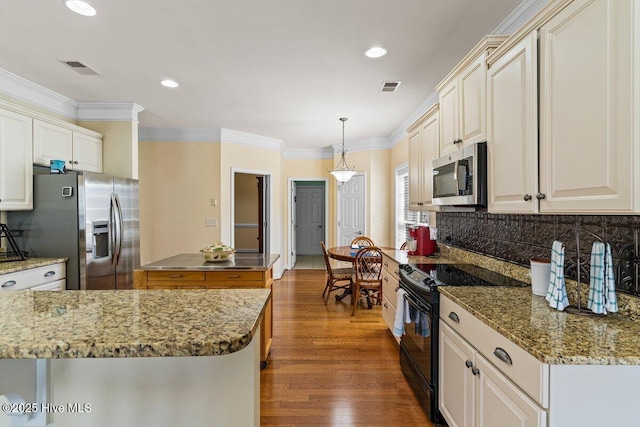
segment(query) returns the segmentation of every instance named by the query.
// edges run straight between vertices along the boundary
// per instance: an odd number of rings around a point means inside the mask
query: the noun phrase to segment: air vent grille
[[[397,91],[398,86],[401,84],[401,81],[386,81],[385,83],[384,81],[380,89],[380,92],[393,92]]]
[[[73,69],[80,74],[85,75],[99,75],[99,73],[91,68],[82,63],[78,61],[66,61],[62,60],[64,61],[59,61],[67,65]]]

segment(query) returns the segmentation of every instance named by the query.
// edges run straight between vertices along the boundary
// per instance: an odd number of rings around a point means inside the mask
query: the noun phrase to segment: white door
[[[365,178],[363,174],[357,174],[348,181],[338,186],[340,201],[340,209],[338,219],[338,244],[343,246],[350,245],[351,241],[357,236],[365,234],[365,187],[364,189]]]
[[[318,255],[322,254],[320,243],[324,238],[324,186],[302,186],[296,185],[296,192],[295,216],[296,222],[296,253],[302,255]]]

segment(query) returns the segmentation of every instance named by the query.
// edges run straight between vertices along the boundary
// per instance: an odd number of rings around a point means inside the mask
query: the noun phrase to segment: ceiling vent
[[[99,73],[91,68],[78,61],[60,61],[63,63],[67,65],[80,74],[85,75],[99,75]]]
[[[401,83],[401,81],[386,81],[385,83],[384,81],[380,89],[380,92],[396,92],[398,87]]]

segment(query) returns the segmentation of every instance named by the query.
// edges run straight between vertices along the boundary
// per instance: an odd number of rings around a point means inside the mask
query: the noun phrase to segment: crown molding
[[[38,107],[43,108],[61,116],[76,120],[78,103],[71,99],[5,70],[0,68],[0,91],[12,97]]]
[[[492,34],[506,34],[510,35],[514,33],[545,6],[550,0],[523,0],[492,32]]]
[[[385,150],[391,148],[391,144],[388,137],[374,137],[345,143],[345,150],[348,152],[368,151],[373,150]],[[332,145],[331,147],[334,155],[339,153],[341,149],[341,145]]]
[[[333,159],[333,149],[330,147],[324,147],[326,148],[308,149],[287,149],[283,150],[283,157],[287,159],[310,159],[314,160],[319,159]]]
[[[138,114],[146,109],[143,107],[135,103],[102,103],[83,102],[78,103],[77,118],[80,121],[133,121],[138,122]]]
[[[226,143],[230,143],[247,146],[255,148],[267,149],[272,150],[281,151],[285,148],[282,140],[274,138],[243,132],[225,128],[221,128],[221,137],[220,141]]]
[[[389,137],[392,147],[396,145],[407,136],[407,129],[438,103],[439,99],[438,93],[434,90],[396,129]]]
[[[150,142],[214,142],[219,143],[221,140],[221,128],[158,128],[142,127],[138,129],[138,140]]]

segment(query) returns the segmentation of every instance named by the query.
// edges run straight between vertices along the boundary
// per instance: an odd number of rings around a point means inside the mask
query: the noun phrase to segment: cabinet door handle
[[[180,278],[184,276],[181,274],[170,274],[169,277],[172,278]]]
[[[467,368],[471,368],[473,366],[473,362],[471,360],[467,360],[466,359],[465,364]]]
[[[242,276],[240,275],[227,275],[227,278],[232,279],[239,278]]]
[[[472,373],[475,377],[475,375],[479,375],[480,372],[478,368],[474,366],[473,368],[472,366]]]
[[[389,262],[385,261],[384,266],[387,267],[388,267],[388,263]]]
[[[388,278],[386,275],[384,278],[385,282],[388,282]]]
[[[388,305],[385,301],[384,306],[384,308],[388,308]]]
[[[56,274],[55,271],[49,271],[43,275],[45,276],[43,277],[50,277],[55,275]]]
[[[73,164],[73,160],[71,160],[67,161],[71,164]]]
[[[13,280],[11,280],[6,282],[1,285],[2,288],[6,288],[11,287],[17,284],[17,282]]]
[[[504,362],[510,365],[512,365],[512,360],[510,356],[503,348],[497,347],[494,351],[494,355],[499,359]]]
[[[396,287],[394,291],[397,293],[400,288],[399,286],[397,287]]]
[[[536,197],[538,200],[542,200],[546,198],[546,195],[543,193],[538,193],[536,196]]]
[[[76,164],[80,163],[77,161],[72,162],[75,164]]]
[[[450,312],[448,316],[450,319],[457,323],[461,322],[460,321],[459,316],[454,312]]]
[[[394,273],[397,277],[399,274],[399,270],[395,270]]]
[[[523,201],[528,201],[532,200],[532,196],[528,194],[525,194],[523,198],[525,200]]]

